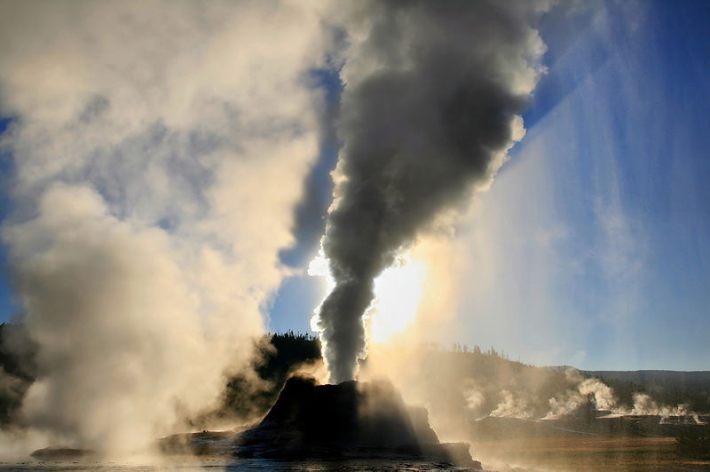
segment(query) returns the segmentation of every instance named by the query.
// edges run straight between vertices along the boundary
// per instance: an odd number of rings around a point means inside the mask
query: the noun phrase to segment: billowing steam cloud
[[[529,2],[459,1],[412,1],[358,2],[345,18],[350,43],[343,72],[344,88],[339,134],[344,144],[336,174],[335,200],[328,217],[322,244],[336,285],[320,307],[318,323],[332,382],[354,379],[358,357],[366,347],[362,317],[373,299],[373,281],[417,235],[431,225],[439,214],[456,206],[473,188],[484,187],[496,173],[513,141],[523,136],[521,114],[540,73],[538,62],[544,47],[533,25],[541,4]]]
[[[518,396],[507,390],[503,390],[501,393],[502,399],[493,411],[491,411],[490,416],[497,417],[507,417],[527,419],[533,417],[531,406],[523,396]]]
[[[634,415],[653,415],[665,417],[672,416],[683,416],[691,414],[687,404],[680,404],[673,406],[658,404],[650,395],[643,393],[633,393],[633,406],[629,414]]]
[[[224,384],[224,375],[246,366],[252,339],[263,331],[262,307],[285,274],[278,261],[278,251],[291,243],[292,212],[302,192],[302,181],[317,154],[317,98],[306,81],[308,70],[318,66],[324,52],[321,15],[305,2],[97,1],[4,1],[0,6],[0,115],[14,119],[1,144],[13,158],[13,214],[5,221],[2,236],[10,251],[14,281],[30,339],[37,344],[37,380],[29,390],[21,413],[24,424],[57,436],[62,444],[112,450],[137,448],[179,426],[181,421],[214,405]]]
[[[638,392],[632,394],[632,405],[626,405],[621,403],[612,388],[596,377],[584,377],[577,369],[570,368],[565,371],[565,377],[568,384],[567,388],[546,399],[548,410],[544,415],[540,417],[539,401],[544,399],[525,389],[521,388],[514,392],[503,390],[500,394],[501,400],[488,415],[496,417],[504,417],[524,419],[558,419],[577,414],[583,409],[591,406],[609,416],[620,416],[631,415],[668,417],[677,416],[696,415],[689,409],[687,404],[679,404],[675,406],[660,404],[653,399],[649,394]],[[478,395],[482,398],[483,394],[474,388],[466,392],[467,398]],[[477,410],[482,402],[468,406],[472,410]]]
[[[550,410],[545,417],[549,419],[556,418],[571,414],[577,411],[581,408],[588,402],[590,398],[593,398],[595,407],[601,410],[614,410],[617,406],[618,401],[612,389],[600,380],[596,378],[584,378],[579,372],[574,369],[567,369],[565,373],[568,382],[574,385],[574,389],[569,389],[565,392],[549,399]]]

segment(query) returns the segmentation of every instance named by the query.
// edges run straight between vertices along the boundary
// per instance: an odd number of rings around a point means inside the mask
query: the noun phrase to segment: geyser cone
[[[468,454],[468,444],[441,444],[429,425],[425,408],[408,408],[399,394],[389,382],[379,381],[364,383],[349,381],[334,385],[317,385],[314,379],[294,377],[287,382],[273,407],[257,427],[241,435],[238,455],[246,457],[295,458],[345,458],[360,459],[383,458],[401,458],[443,461],[471,467],[477,465]]]

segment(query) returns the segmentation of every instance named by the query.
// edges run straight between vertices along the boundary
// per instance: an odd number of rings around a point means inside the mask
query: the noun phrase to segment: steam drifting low
[[[332,383],[355,378],[358,357],[365,350],[366,338],[362,318],[373,300],[374,279],[409,245],[443,213],[454,208],[474,189],[486,187],[501,165],[507,150],[523,133],[521,114],[541,71],[538,63],[544,47],[533,25],[542,5],[526,2],[448,1],[360,2],[340,18],[349,35],[343,77],[345,83],[339,132],[344,145],[335,174],[336,188],[322,243],[336,285],[320,307],[317,322]]]

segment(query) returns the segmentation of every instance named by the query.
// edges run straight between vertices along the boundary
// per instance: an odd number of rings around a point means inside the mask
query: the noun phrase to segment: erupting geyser
[[[357,360],[365,348],[365,329],[361,319],[374,299],[374,279],[444,211],[456,207],[472,190],[486,186],[500,167],[511,144],[523,135],[521,115],[541,71],[538,61],[545,48],[532,24],[541,8],[538,3],[478,1],[413,1],[402,2],[386,1],[357,2],[347,19],[348,45],[342,76],[345,85],[338,131],[344,144],[335,176],[334,202],[329,212],[322,246],[335,286],[321,305],[316,319],[332,383],[355,379]]]
[[[442,444],[428,423],[427,412],[422,408],[408,408],[392,385],[384,381],[361,383],[350,381],[334,385],[317,385],[313,379],[293,377],[285,385],[277,401],[266,416],[257,427],[242,434],[240,438],[237,453],[240,457],[257,457],[287,459],[316,458],[383,459],[401,458],[429,460],[452,463],[463,466],[480,468],[480,464],[472,460],[467,445],[462,443]]]

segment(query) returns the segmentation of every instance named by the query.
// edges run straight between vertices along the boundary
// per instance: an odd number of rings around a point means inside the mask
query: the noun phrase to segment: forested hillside
[[[587,378],[598,378],[612,389],[620,405],[631,407],[634,393],[647,393],[656,403],[671,405],[686,404],[690,411],[710,412],[710,372],[687,372],[653,371],[620,372],[614,371],[583,372],[564,367],[539,367],[509,360],[492,348],[486,351],[455,345],[450,349],[424,345],[418,355],[414,379],[433,413],[473,418],[489,414],[523,418],[543,417],[555,407],[579,398],[581,382]],[[194,426],[200,427],[215,419],[256,419],[268,410],[289,375],[297,368],[320,363],[320,346],[318,340],[312,336],[290,332],[267,335],[256,343],[253,371],[236,374],[226,383],[220,408],[194,420]],[[33,359],[34,348],[24,334],[21,325],[3,324],[0,328],[0,423],[11,422],[36,374]]]

